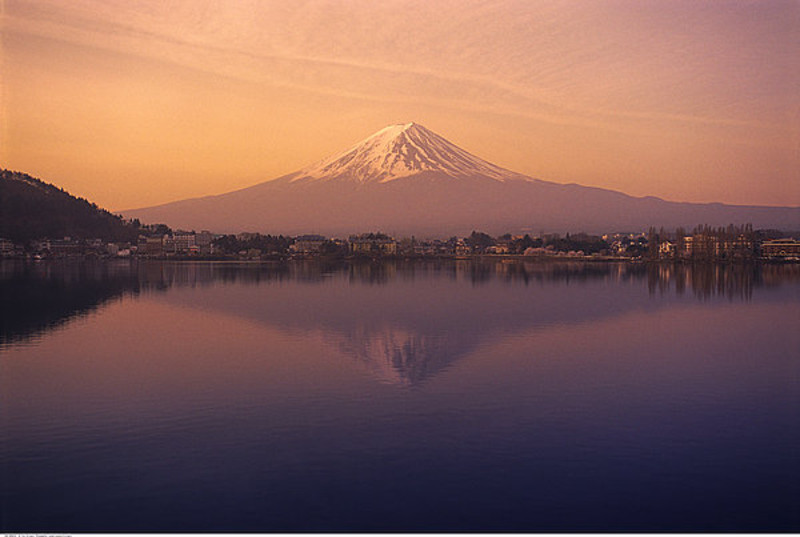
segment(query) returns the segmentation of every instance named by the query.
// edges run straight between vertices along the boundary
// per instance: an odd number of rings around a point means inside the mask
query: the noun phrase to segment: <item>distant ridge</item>
[[[122,241],[135,240],[138,234],[135,228],[125,223],[122,218],[111,213],[82,198],[72,196],[64,190],[35,178],[27,174],[3,169],[0,173],[0,237],[18,243],[45,238],[62,238],[66,236],[74,238],[100,238],[106,240]]]
[[[647,229],[652,226],[668,228],[751,223],[757,228],[800,229],[800,208],[744,206],[671,202],[651,197],[638,198],[615,191],[539,180],[501,168],[466,151],[419,124],[411,122],[386,127],[348,149],[288,175],[227,194],[185,200],[147,208],[123,211],[126,216],[161,222],[173,227],[210,229],[217,232],[259,231],[288,234],[316,233],[341,235],[368,230],[380,230],[398,235],[450,236],[478,229],[491,233],[573,231],[599,232]]]

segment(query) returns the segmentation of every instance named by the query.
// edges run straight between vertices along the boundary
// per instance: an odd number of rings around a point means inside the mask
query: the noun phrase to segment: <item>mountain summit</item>
[[[371,183],[383,183],[424,172],[440,172],[453,178],[481,176],[501,181],[522,176],[494,165],[467,152],[419,124],[413,123],[390,125],[348,149],[292,174],[290,181],[344,180],[362,184]]]
[[[125,217],[167,224],[174,228],[207,229],[225,233],[247,231],[294,235],[313,233],[339,237],[366,231],[383,231],[394,235],[442,237],[469,234],[473,229],[495,234],[506,233],[639,231],[653,226],[671,229],[680,226],[690,229],[697,224],[721,225],[751,223],[757,228],[795,229],[800,226],[800,208],[748,207],[717,204],[674,203],[650,197],[640,198],[604,189],[542,181],[498,167],[471,154],[417,123],[390,125],[348,149],[291,174],[221,195],[185,200],[154,207],[125,211]]]

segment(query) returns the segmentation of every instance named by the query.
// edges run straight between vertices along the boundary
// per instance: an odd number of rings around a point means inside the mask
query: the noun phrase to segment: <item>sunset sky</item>
[[[800,205],[800,1],[601,0],[572,2],[431,0],[409,1],[119,0],[0,0],[2,43],[0,51],[0,167],[27,172],[115,211],[238,189],[297,170],[353,144],[391,123],[418,122],[472,153],[498,165],[545,180],[590,185],[680,201],[716,201],[741,204]]]

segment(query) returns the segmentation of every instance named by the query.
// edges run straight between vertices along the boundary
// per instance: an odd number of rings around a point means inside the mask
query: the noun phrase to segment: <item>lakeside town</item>
[[[749,226],[730,226],[723,228],[699,226],[689,232],[679,229],[669,232],[652,228],[647,232],[594,235],[583,233],[569,234],[513,235],[509,233],[495,237],[475,230],[468,237],[451,237],[447,239],[418,239],[414,237],[397,238],[380,232],[352,235],[347,238],[328,237],[320,235],[278,236],[257,233],[215,234],[208,231],[174,231],[162,224],[140,227],[142,232],[136,241],[108,242],[98,238],[86,239],[66,237],[31,240],[21,244],[0,237],[0,258],[39,260],[79,257],[90,258],[134,258],[188,260],[280,261],[289,259],[400,258],[463,258],[486,256],[548,260],[625,261],[648,262],[672,261],[683,262],[732,262],[765,261],[800,262],[800,241],[777,230],[754,230]]]

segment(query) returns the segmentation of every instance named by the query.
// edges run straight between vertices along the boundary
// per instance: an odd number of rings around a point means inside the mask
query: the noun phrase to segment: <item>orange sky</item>
[[[578,183],[682,201],[716,201],[745,204],[800,205],[800,1],[716,1],[638,0],[585,2],[428,0],[414,1],[332,1],[198,0],[172,1],[0,0],[2,43],[0,51],[0,167],[28,172],[115,211],[237,189],[286,174],[345,148],[391,123],[417,121],[476,155],[498,165],[542,179]]]

